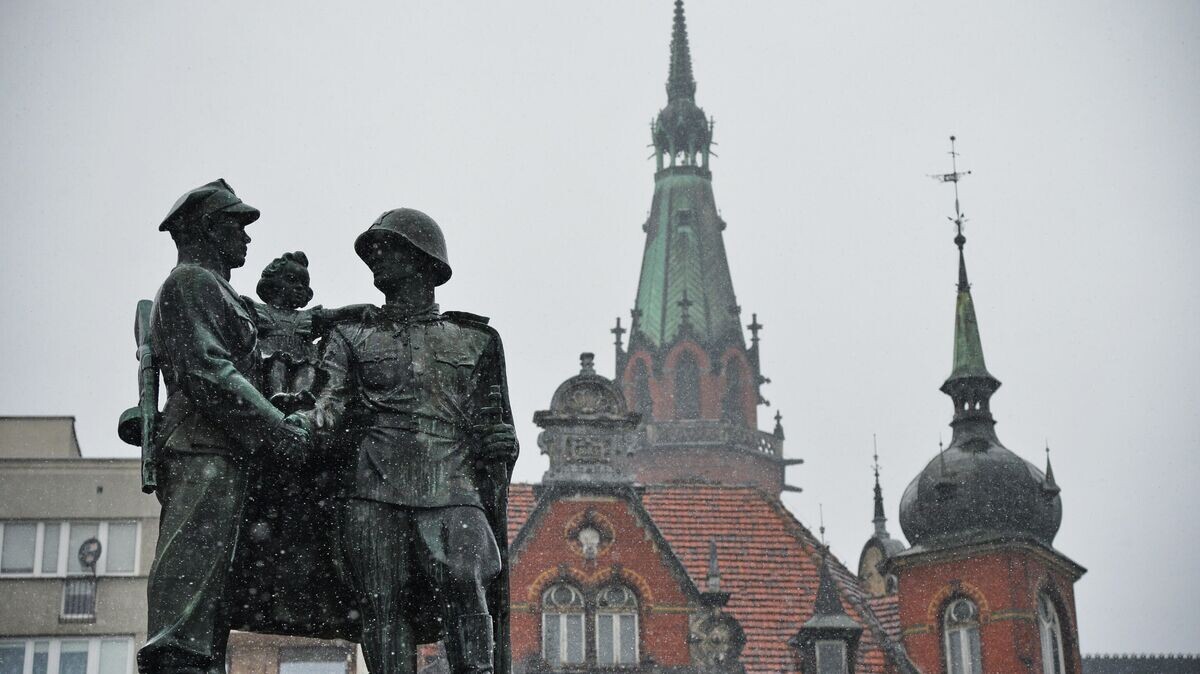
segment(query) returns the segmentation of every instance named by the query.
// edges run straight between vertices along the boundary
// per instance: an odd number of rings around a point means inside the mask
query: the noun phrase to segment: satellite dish
[[[98,561],[102,553],[102,546],[99,540],[93,537],[86,540],[81,544],[77,555],[80,563],[83,567],[90,570],[94,573]]]

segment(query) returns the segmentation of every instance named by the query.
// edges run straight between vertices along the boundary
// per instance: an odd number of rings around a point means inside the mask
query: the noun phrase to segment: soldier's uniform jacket
[[[159,446],[170,452],[223,454],[251,452],[272,438],[284,416],[260,392],[261,362],[252,301],[239,295],[223,277],[198,265],[180,264],[172,270],[156,297],[151,318],[151,337],[168,391],[162,422],[157,435]]]
[[[411,507],[481,506],[478,472],[472,458],[480,442],[475,426],[499,422],[512,423],[505,382],[502,346],[498,334],[486,324],[486,318],[455,312],[439,314],[436,304],[417,314],[404,316],[387,306],[368,311],[361,322],[343,324],[333,329],[325,343],[321,366],[329,378],[316,405],[328,429],[358,428],[350,437],[349,446],[334,447],[348,453],[340,495]],[[499,413],[489,419],[483,409],[489,405],[488,392],[497,384],[504,395]]]

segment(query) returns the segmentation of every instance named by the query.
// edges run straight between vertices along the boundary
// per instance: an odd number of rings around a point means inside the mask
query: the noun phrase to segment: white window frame
[[[846,642],[838,640],[820,640],[815,642],[814,647],[816,669],[817,673],[822,671],[821,649],[822,645],[833,645],[838,647],[839,655],[840,673],[845,674],[848,670]]]
[[[613,666],[618,667],[625,667],[636,666],[640,661],[640,619],[636,595],[625,586],[614,586],[625,591],[633,603],[611,608],[596,608],[592,621],[594,638],[594,645],[597,665],[603,667]],[[621,662],[622,645],[620,630],[620,620],[622,616],[633,616],[634,637],[633,660],[629,662]],[[612,617],[611,634],[614,662],[599,662],[602,633],[600,626],[600,616],[608,616]],[[615,587],[611,585],[598,590],[602,593]]]
[[[133,635],[105,635],[96,636],[65,637],[61,636],[42,636],[15,638],[0,638],[0,644],[24,644],[24,656],[22,674],[33,674],[33,659],[35,644],[39,642],[48,642],[47,663],[46,674],[58,674],[60,663],[61,649],[64,642],[87,641],[87,666],[85,674],[100,674],[100,650],[102,641],[124,640],[126,665],[125,674],[135,674],[136,668]]]
[[[594,623],[595,645],[597,656],[597,665],[603,667],[610,666],[623,667],[636,666],[640,661],[640,623],[637,609],[622,611],[596,611]],[[622,647],[620,632],[620,620],[621,616],[633,616],[634,637],[633,662],[620,662]],[[608,663],[599,662],[600,643],[601,639],[600,619],[602,615],[612,617],[611,635],[613,647],[613,653],[616,661]]]
[[[0,520],[0,554],[3,554],[4,530],[7,524],[36,524],[35,534],[33,572],[0,572],[0,578],[58,577],[85,575],[77,572],[68,573],[69,561],[72,555],[77,554],[78,550],[68,550],[71,523],[97,524],[96,537],[102,544],[102,553],[96,567],[96,576],[132,577],[137,576],[141,566],[142,522],[137,519],[92,520],[77,519],[40,521],[22,520]],[[134,551],[132,571],[111,572],[107,571],[108,543],[108,529],[110,524],[134,524]],[[56,565],[53,572],[43,571],[45,540],[47,525],[58,525],[58,545]]]
[[[1043,592],[1038,595],[1037,615],[1042,657],[1042,668],[1043,674],[1067,674],[1061,627],[1061,617],[1056,603],[1047,593]],[[1046,620],[1043,611],[1043,602],[1050,613],[1052,620]],[[1053,656],[1057,649],[1057,662]]]
[[[948,674],[959,672],[963,674],[983,674],[982,659],[982,642],[980,633],[979,612],[977,604],[973,601],[964,597],[959,597],[947,604],[942,617],[942,623],[944,635],[945,661]],[[956,604],[963,601],[968,602],[973,608],[975,616],[972,621],[951,625],[951,611]],[[971,654],[971,632],[976,634],[976,640],[980,642],[980,652],[979,666],[977,670]],[[955,640],[959,642],[961,659],[958,664],[959,670],[955,670],[955,664],[951,661],[952,653],[951,643]]]
[[[564,583],[556,583],[543,592],[541,654],[545,658],[547,647],[547,634],[546,625],[549,620],[556,620],[558,628],[559,642],[559,655],[557,663],[548,661],[552,668],[558,669],[585,666],[587,662],[586,644],[587,616],[582,592],[572,585]],[[579,605],[577,610],[572,607],[546,606],[546,595],[561,585],[568,587],[579,600]],[[578,617],[580,624],[580,640],[578,646],[578,661],[569,661],[567,656],[570,652],[567,635],[567,617]]]

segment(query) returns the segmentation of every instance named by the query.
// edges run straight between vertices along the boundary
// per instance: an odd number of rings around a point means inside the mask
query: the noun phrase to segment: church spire
[[[991,396],[1001,383],[991,375],[986,368],[976,313],[967,274],[964,249],[966,239],[963,229],[966,219],[961,210],[957,183],[971,171],[961,172],[957,169],[956,137],[951,136],[952,173],[933,176],[940,181],[953,183],[955,191],[955,216],[950,218],[956,229],[954,242],[958,249],[959,260],[952,372],[940,389],[954,400],[956,421],[966,418],[980,418],[991,421],[988,405]]]
[[[694,100],[696,85],[693,77],[690,50],[683,4],[683,0],[675,0],[674,19],[670,49],[670,61],[668,81],[666,87],[669,101],[680,99]]]
[[[873,433],[873,443],[874,447],[873,458],[874,462],[873,469],[875,482],[874,487],[874,515],[873,522],[875,529],[875,536],[881,538],[891,538],[885,526],[887,521],[884,508],[880,477],[876,438]]]

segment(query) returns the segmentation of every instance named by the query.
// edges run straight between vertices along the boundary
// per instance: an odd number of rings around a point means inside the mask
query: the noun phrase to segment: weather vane
[[[958,154],[955,148],[956,136],[950,136],[951,148],[949,153],[952,159],[952,173],[930,175],[934,179],[944,183],[948,182],[954,184],[955,198],[955,217],[949,219],[956,225],[956,235],[955,242],[960,248],[966,240],[962,232],[966,219],[961,211],[957,184],[964,177],[971,174],[971,171],[958,172],[956,162]]]

